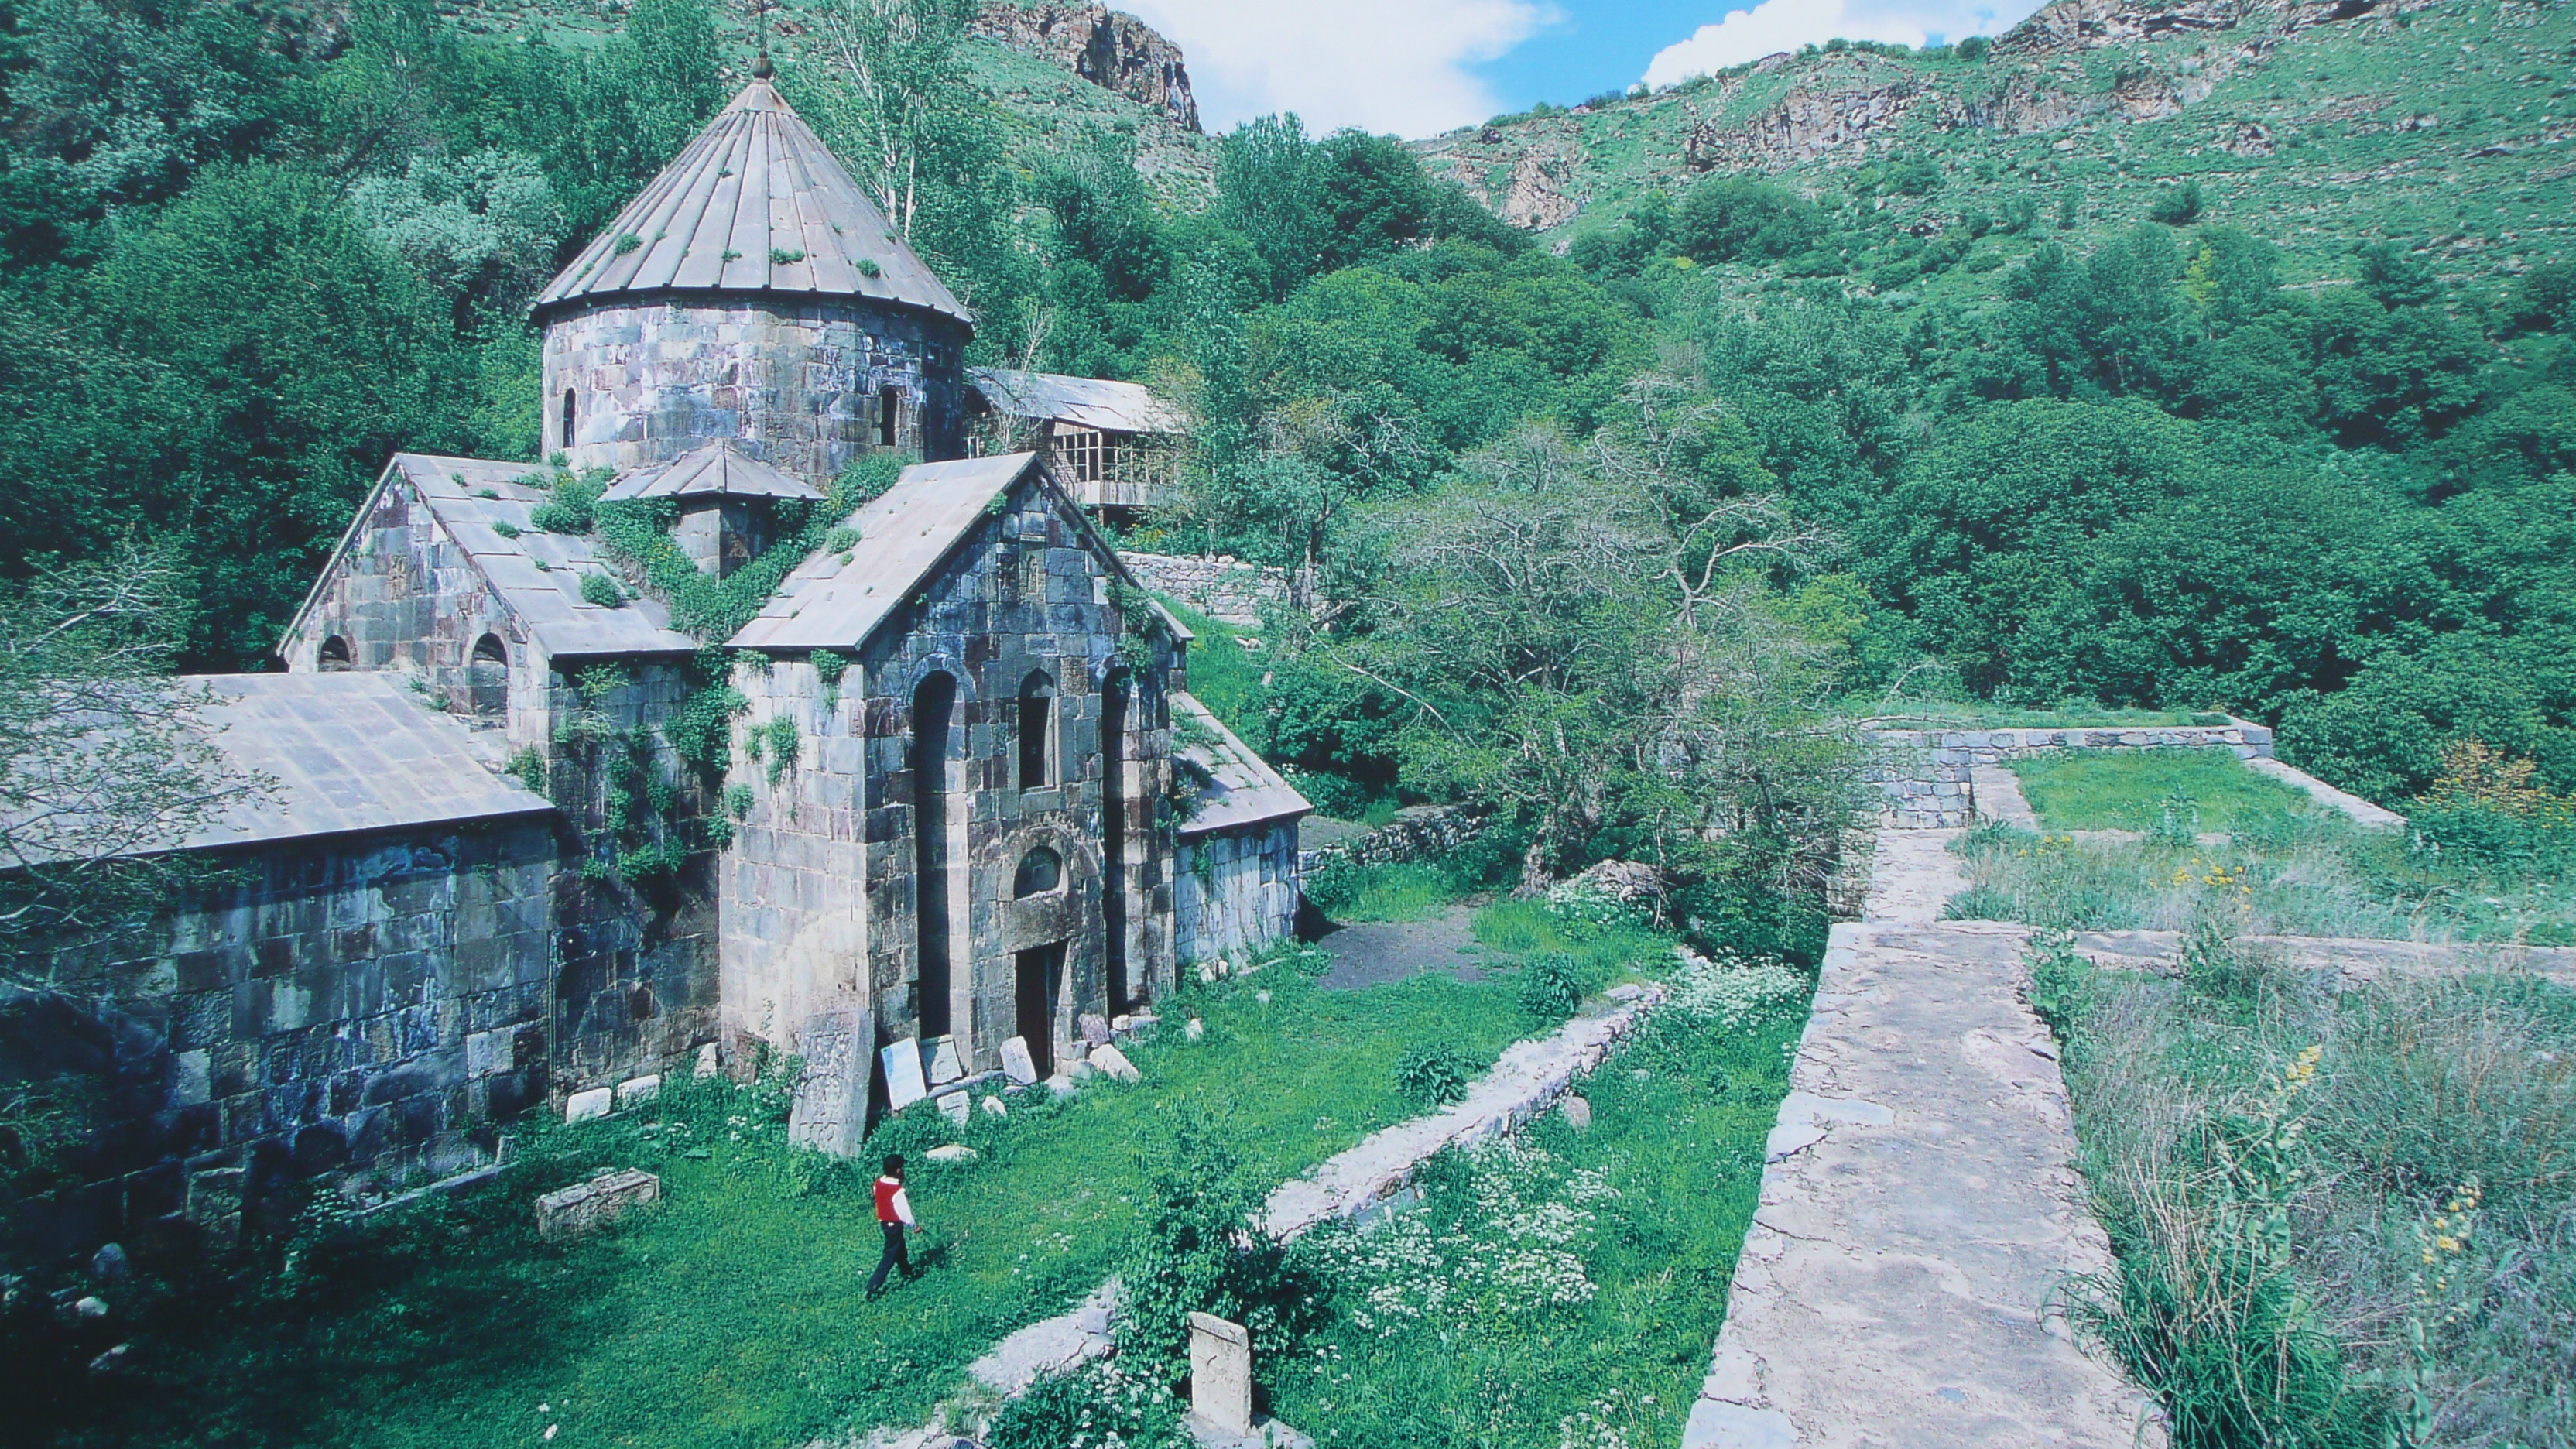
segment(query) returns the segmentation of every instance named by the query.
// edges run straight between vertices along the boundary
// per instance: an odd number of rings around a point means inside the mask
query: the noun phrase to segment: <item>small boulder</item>
[[[709,1079],[717,1075],[720,1069],[718,1046],[715,1042],[708,1042],[699,1049],[692,1075],[699,1080]]]
[[[1111,1024],[1106,1017],[1097,1013],[1082,1013],[1077,1020],[1084,1045],[1095,1047],[1108,1044],[1112,1038]]]
[[[566,1099],[565,1120],[569,1125],[606,1117],[612,1111],[615,1093],[612,1088],[603,1087],[575,1093]]]
[[[924,1155],[927,1160],[942,1163],[962,1164],[976,1161],[979,1155],[975,1150],[962,1144],[947,1144],[928,1150]]]
[[[1140,1072],[1115,1045],[1105,1045],[1092,1052],[1089,1064],[1113,1079],[1132,1083],[1140,1080]]]
[[[576,1237],[615,1220],[633,1208],[659,1200],[661,1184],[659,1177],[636,1168],[606,1172],[561,1190],[540,1196],[535,1203],[536,1222],[541,1239],[556,1241]]]
[[[110,1242],[101,1247],[94,1255],[90,1264],[91,1273],[102,1280],[113,1281],[121,1279],[128,1273],[130,1264],[126,1253],[119,1243]]]
[[[1067,1098],[1077,1094],[1078,1088],[1075,1082],[1066,1074],[1060,1073],[1045,1080],[1044,1085],[1057,1098]]]
[[[106,1317],[110,1311],[110,1305],[103,1299],[95,1295],[87,1295],[76,1300],[72,1306],[75,1314],[81,1319],[94,1321]]]
[[[999,1095],[982,1098],[981,1109],[987,1114],[996,1118],[1008,1118],[1008,1108]]]
[[[661,1077],[657,1074],[633,1077],[615,1088],[615,1105],[620,1111],[658,1099]]]
[[[1561,1101],[1560,1110],[1569,1126],[1578,1132],[1586,1131],[1592,1123],[1592,1108],[1584,1097],[1569,1095]]]
[[[1266,1006],[1272,1002],[1272,995],[1267,989],[1256,992],[1256,1003]]]
[[[93,1375],[104,1376],[113,1374],[123,1367],[131,1352],[131,1344],[118,1344],[94,1357],[89,1363],[88,1368]]]
[[[1186,1024],[1185,1035],[1187,1039],[1194,1042],[1202,1039],[1205,1033],[1203,1020],[1196,1018],[1190,1018]]]

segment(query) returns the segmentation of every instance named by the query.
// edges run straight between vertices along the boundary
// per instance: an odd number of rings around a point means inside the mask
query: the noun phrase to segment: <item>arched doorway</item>
[[[506,718],[508,708],[509,664],[506,646],[497,634],[487,632],[478,639],[473,647],[467,670],[470,709],[476,717],[486,719]]]

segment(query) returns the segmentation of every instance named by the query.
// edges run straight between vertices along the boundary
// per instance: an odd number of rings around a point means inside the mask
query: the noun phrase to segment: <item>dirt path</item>
[[[1335,959],[1335,966],[1317,981],[1322,990],[1353,990],[1397,981],[1430,971],[1443,971],[1469,983],[1482,979],[1479,949],[1472,933],[1473,908],[1453,905],[1426,919],[1408,922],[1369,922],[1337,926],[1315,942]]]
[[[1739,1264],[1711,1371],[1684,1435],[1684,1449],[1931,1449],[1935,1446],[2080,1446],[2101,1449],[2165,1443],[2150,1400],[2113,1367],[2080,1348],[2051,1298],[2065,1278],[2109,1265],[2108,1243],[2084,1206],[2067,1103],[2051,1037],[2018,996],[2020,926],[1938,920],[1942,900],[1967,884],[1946,848],[1958,831],[1890,831],[1880,834],[1865,919],[1836,926],[1769,1151],[1759,1209]]]

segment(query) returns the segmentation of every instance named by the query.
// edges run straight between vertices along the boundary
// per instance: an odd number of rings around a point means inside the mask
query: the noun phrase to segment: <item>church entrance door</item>
[[[1052,1076],[1056,1070],[1053,1053],[1057,1003],[1060,998],[1067,944],[1061,941],[1016,952],[1016,1033],[1025,1040],[1040,1079]]]

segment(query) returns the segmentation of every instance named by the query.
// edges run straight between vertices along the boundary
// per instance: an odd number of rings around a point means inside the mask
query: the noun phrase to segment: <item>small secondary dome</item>
[[[822,500],[826,494],[762,460],[741,452],[733,440],[719,439],[656,468],[642,469],[619,480],[606,490],[601,501],[722,496]]]
[[[767,80],[755,79],[549,284],[533,306],[538,316],[585,302],[618,302],[671,293],[760,293],[869,300],[919,309],[971,324],[975,318],[897,234],[853,178]]]

